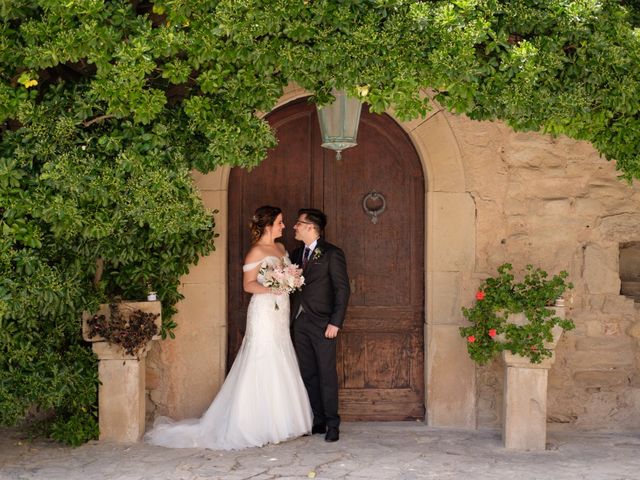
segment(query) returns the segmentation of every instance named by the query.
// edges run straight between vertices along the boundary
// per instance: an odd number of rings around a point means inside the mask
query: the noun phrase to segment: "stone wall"
[[[633,249],[640,240],[640,188],[619,181],[614,163],[603,160],[589,144],[532,133],[516,133],[502,123],[476,122],[435,109],[428,118],[400,123],[413,142],[424,166],[426,183],[426,290],[425,333],[427,420],[433,426],[501,428],[502,366],[498,361],[479,369],[467,358],[465,341],[458,334],[458,326],[467,324],[460,307],[472,305],[476,287],[501,264],[508,261],[519,271],[529,262],[552,273],[567,269],[575,287],[567,296],[567,315],[575,321],[576,329],[564,335],[557,349],[557,359],[549,374],[548,420],[567,429],[636,430],[640,427],[640,378],[638,374],[640,317],[632,296],[621,295],[621,276],[632,290],[640,279],[640,254]],[[204,176],[193,175],[207,207],[221,209],[216,218],[219,237],[216,252],[201,260],[182,281],[183,300],[178,306],[176,340],[162,342],[149,353],[147,374],[149,420],[159,414],[179,418],[199,416],[213,399],[224,378],[226,346],[226,244],[228,167]],[[307,93],[292,85],[280,101],[282,105]]]
[[[550,372],[548,398],[548,420],[570,428],[606,430],[637,430],[640,426],[640,378],[638,374],[640,323],[640,316],[632,298],[621,295],[620,249],[640,239],[640,189],[618,179],[615,164],[604,159],[587,143],[530,133],[516,133],[501,123],[475,122],[466,118],[447,115],[459,144],[464,165],[467,190],[474,198],[476,209],[476,272],[479,278],[495,274],[499,264],[510,261],[519,272],[528,262],[553,273],[566,269],[575,288],[567,294],[568,317],[574,320],[576,329],[564,335],[558,348],[556,361]],[[502,364],[495,362],[477,370],[477,422],[479,427],[499,428],[502,396]],[[623,252],[623,277],[640,276],[640,271],[632,272],[640,264],[630,252]]]

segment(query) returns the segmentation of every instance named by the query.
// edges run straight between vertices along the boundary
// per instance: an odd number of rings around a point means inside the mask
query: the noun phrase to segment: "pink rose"
[[[485,297],[485,293],[482,291],[478,291],[476,294],[476,299],[479,300],[483,300]]]
[[[476,339],[475,340],[475,336],[471,335],[467,337],[468,342],[470,343],[474,343]]]
[[[497,333],[496,334],[496,329],[490,329],[488,333],[491,338],[494,338],[495,337]]]

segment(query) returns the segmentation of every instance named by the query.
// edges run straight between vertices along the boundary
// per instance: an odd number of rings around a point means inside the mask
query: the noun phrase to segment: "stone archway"
[[[465,186],[465,176],[458,144],[444,111],[435,107],[427,118],[405,122],[395,119],[411,138],[421,160],[426,181],[425,212],[426,317],[425,334],[425,379],[427,403],[427,421],[429,425],[475,428],[475,365],[469,360],[464,342],[457,330],[463,322],[461,293],[472,276],[475,262],[475,205]],[[216,394],[224,378],[227,334],[226,317],[227,279],[227,207],[229,168],[225,167],[206,175],[194,173],[194,178],[206,206],[220,211],[216,217],[217,230],[220,234],[215,252],[198,263],[183,280],[181,290],[185,297],[178,307],[176,340],[164,342],[149,355],[148,380],[150,398],[158,413],[180,418],[200,415]],[[275,108],[307,95],[306,91],[296,86],[289,86]]]

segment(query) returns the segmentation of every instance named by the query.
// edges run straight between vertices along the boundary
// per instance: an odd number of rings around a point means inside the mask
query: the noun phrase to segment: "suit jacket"
[[[343,324],[350,292],[345,256],[342,250],[320,238],[304,270],[305,283],[300,291],[294,292],[291,299],[291,320],[294,321],[301,305],[313,322],[324,330],[329,323],[341,328]],[[295,249],[291,257],[292,262],[302,266],[302,258],[304,246]]]

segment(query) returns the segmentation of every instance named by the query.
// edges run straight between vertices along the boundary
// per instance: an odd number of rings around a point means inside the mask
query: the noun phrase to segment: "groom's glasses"
[[[298,221],[297,220],[296,225],[300,224],[304,224],[313,225],[313,222],[303,221]]]

